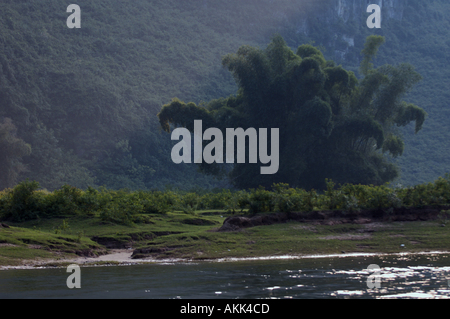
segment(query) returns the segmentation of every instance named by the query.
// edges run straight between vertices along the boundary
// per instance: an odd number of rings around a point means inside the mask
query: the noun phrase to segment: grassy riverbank
[[[325,225],[312,222],[291,222],[248,228],[233,232],[218,232],[217,229],[221,226],[226,215],[220,211],[200,211],[193,215],[180,212],[168,213],[164,216],[155,217],[152,223],[132,226],[108,224],[95,217],[89,219],[71,218],[63,220],[69,226],[62,235],[53,233],[64,222],[60,219],[53,219],[37,222],[11,223],[10,228],[1,228],[0,233],[0,265],[20,265],[31,260],[50,261],[57,260],[61,261],[79,256],[88,256],[95,260],[95,255],[101,255],[114,248],[133,248],[135,258],[149,257],[156,258],[210,259],[230,257],[251,257],[285,255],[329,254],[358,252],[385,253],[431,251],[450,251],[450,225],[444,227],[437,221],[389,222],[371,222],[364,224],[343,224]]]
[[[446,225],[450,217],[450,179],[446,177],[435,182],[410,188],[394,189],[383,186],[344,185],[339,188],[329,181],[327,190],[323,193],[290,188],[284,184],[275,185],[271,191],[262,189],[234,192],[223,190],[215,193],[137,192],[88,189],[84,191],[68,186],[53,192],[38,189],[38,185],[33,182],[24,182],[12,189],[0,192],[0,265],[20,265],[35,260],[57,260],[62,261],[79,256],[95,259],[113,249],[131,249],[134,259],[151,258],[161,259],[176,258],[201,260],[231,257],[253,257],[283,255],[297,255],[349,253],[353,252],[386,253],[450,250],[450,224]]]

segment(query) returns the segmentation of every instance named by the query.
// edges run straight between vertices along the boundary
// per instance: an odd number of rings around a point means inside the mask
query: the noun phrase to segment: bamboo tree
[[[354,73],[346,70],[332,61],[326,61],[320,50],[310,45],[300,45],[295,54],[280,36],[276,36],[265,50],[244,45],[235,53],[226,55],[221,62],[233,75],[239,88],[236,96],[212,101],[203,107],[176,99],[164,106],[158,115],[162,128],[169,133],[171,125],[186,127],[192,132],[194,119],[202,120],[205,127],[217,127],[223,131],[229,127],[280,128],[280,168],[277,174],[269,176],[261,176],[257,166],[250,164],[235,164],[228,175],[238,188],[250,188],[262,185],[266,187],[281,182],[309,189],[325,189],[324,179],[330,178],[340,183],[360,183],[381,185],[398,176],[398,168],[387,160],[387,156],[401,156],[405,145],[396,128],[416,121],[416,133],[422,127],[426,114],[420,107],[402,101],[403,96],[422,78],[408,63],[397,66],[388,65],[374,68],[372,60],[385,39],[381,36],[369,36],[362,52],[364,58],[359,69],[363,77],[359,81]],[[211,165],[202,163],[201,170],[213,174],[224,173],[215,162]]]

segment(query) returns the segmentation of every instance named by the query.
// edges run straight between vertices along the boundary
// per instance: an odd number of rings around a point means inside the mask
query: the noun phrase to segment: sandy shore
[[[34,260],[27,260],[23,261],[22,265],[10,266],[0,266],[0,270],[15,269],[28,269],[45,268],[54,267],[58,264],[61,264],[63,266],[69,264],[76,264],[81,266],[86,265],[84,266],[95,265],[96,263],[100,263],[106,265],[109,261],[113,264],[134,264],[145,261],[141,260],[132,260],[131,257],[133,251],[126,249],[117,249],[115,250],[111,250],[109,254],[108,254],[93,258],[88,257],[66,258],[56,259]]]
[[[109,253],[98,257],[87,257],[65,258],[54,259],[36,260],[23,260],[22,265],[8,266],[0,266],[0,270],[17,269],[38,269],[59,267],[57,266],[61,263],[61,267],[67,267],[68,264],[76,264],[80,266],[106,266],[129,265],[133,265],[149,263],[168,263],[189,262],[189,259],[153,259],[149,258],[143,259],[132,259],[131,257],[134,250],[128,249],[114,249],[109,251]]]
[[[52,268],[57,267],[57,264],[61,264],[61,267],[67,267],[68,264],[76,264],[80,266],[103,266],[134,265],[150,263],[156,263],[160,264],[171,263],[185,263],[194,261],[189,259],[131,259],[132,250],[126,249],[116,249],[109,252],[111,253],[98,257],[86,257],[52,260],[51,259],[38,261],[34,260],[28,261],[24,261],[23,265],[17,266],[0,266],[0,270],[17,269],[35,269]],[[202,260],[206,262],[226,262],[249,261],[277,260],[298,259],[323,258],[336,258],[357,257],[380,256],[396,256],[419,255],[431,255],[450,254],[450,251],[406,252],[390,253],[349,253],[335,254],[313,255],[287,255],[273,256],[251,257],[237,258],[231,257],[207,260]],[[195,262],[200,262],[196,260]]]
[[[103,255],[95,258],[85,257],[78,257],[80,258],[66,260],[65,262],[72,262],[78,264],[107,261],[123,263],[130,262],[132,261],[131,257],[133,252],[133,250],[125,249],[118,249],[114,250],[111,250],[109,254]]]

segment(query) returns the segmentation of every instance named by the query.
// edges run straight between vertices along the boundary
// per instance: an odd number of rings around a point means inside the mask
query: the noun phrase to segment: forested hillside
[[[448,172],[450,139],[447,127],[448,110],[447,105],[449,74],[447,69],[450,38],[448,33],[450,4],[442,0],[424,2],[412,0],[403,5],[401,18],[383,18],[382,29],[370,30],[365,24],[366,11],[362,10],[358,19],[334,16],[336,0],[311,1],[301,0],[231,0],[223,1],[201,0],[149,0],[119,1],[115,0],[77,1],[82,13],[81,29],[69,29],[66,25],[68,3],[58,0],[26,1],[4,1],[0,3],[0,176],[0,188],[9,187],[26,178],[39,181],[42,187],[52,190],[66,183],[82,188],[103,185],[109,188],[152,189],[169,185],[185,189],[196,187],[208,188],[227,185],[227,181],[218,181],[197,172],[195,165],[177,165],[171,162],[170,153],[173,143],[169,134],[161,131],[156,113],[174,97],[199,104],[236,93],[237,87],[230,72],[222,68],[221,59],[227,54],[236,52],[242,45],[266,47],[275,33],[280,34],[292,49],[309,42],[322,47],[325,57],[357,73],[361,60],[360,54],[367,36],[373,34],[383,35],[387,42],[379,51],[375,64],[408,62],[414,66],[423,79],[406,98],[426,110],[429,115],[420,133],[414,136],[414,127],[405,128],[405,154],[397,160],[402,169],[401,183],[410,184],[432,181]]]
[[[416,70],[423,78],[406,97],[406,100],[412,102],[425,109],[428,116],[421,131],[415,136],[413,125],[402,130],[405,137],[405,150],[403,155],[395,160],[401,168],[401,177],[396,181],[403,185],[415,185],[420,183],[432,181],[448,172],[450,167],[449,155],[450,149],[450,131],[448,127],[448,122],[450,109],[448,105],[450,78],[450,71],[448,67],[450,42],[450,3],[442,0],[422,1],[410,0],[406,1],[396,0],[399,6],[403,4],[403,10],[398,12],[396,7],[389,14],[385,14],[388,18],[384,19],[381,29],[370,30],[363,26],[356,32],[358,28],[348,29],[348,23],[342,25],[341,35],[346,35],[345,39],[354,39],[354,47],[344,44],[335,51],[337,46],[333,42],[333,47],[328,47],[329,54],[339,55],[345,50],[344,58],[341,63],[350,69],[358,65],[357,60],[361,59],[359,52],[366,36],[370,34],[376,34],[383,35],[386,39],[386,44],[380,48],[375,65],[394,64],[405,62],[412,64]],[[326,42],[315,41],[326,46]]]

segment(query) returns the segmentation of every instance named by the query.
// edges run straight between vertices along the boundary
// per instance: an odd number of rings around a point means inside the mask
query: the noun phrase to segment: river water
[[[262,260],[230,260],[219,262],[162,263],[126,266],[94,267],[80,267],[81,289],[68,289],[66,282],[70,275],[65,268],[8,270],[0,271],[0,298],[111,298],[216,299],[224,298],[235,299],[278,298],[276,299],[319,298],[450,298],[450,253],[428,253],[411,255],[343,256],[330,256],[299,258],[285,258]],[[379,270],[368,270],[369,265],[379,265]]]

